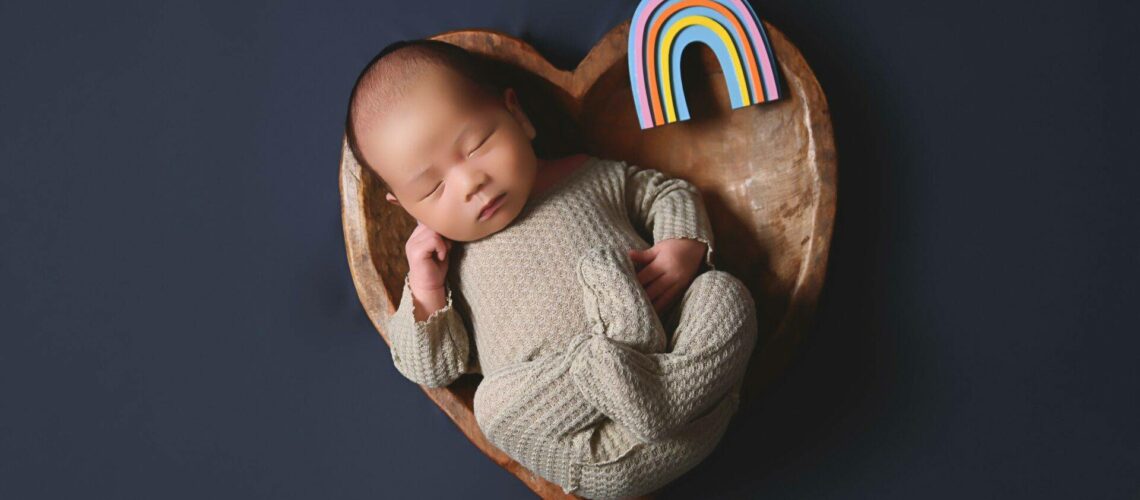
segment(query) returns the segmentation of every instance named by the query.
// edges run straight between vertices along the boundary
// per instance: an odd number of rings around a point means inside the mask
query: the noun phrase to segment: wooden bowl
[[[518,93],[523,106],[538,130],[534,145],[538,155],[548,158],[579,152],[625,161],[687,179],[702,191],[715,232],[715,266],[740,278],[750,288],[758,305],[759,339],[746,376],[742,406],[766,388],[787,364],[801,335],[810,326],[824,277],[836,206],[836,154],[826,99],[813,73],[800,54],[781,32],[765,22],[788,92],[786,99],[732,110],[721,70],[711,50],[698,44],[683,54],[682,71],[691,120],[640,130],[631,95],[626,55],[629,23],[625,22],[608,32],[572,72],[555,68],[525,41],[491,30],[450,31],[431,37],[457,45],[482,56]],[[350,270],[365,311],[386,342],[391,343],[383,327],[398,305],[407,268],[403,245],[415,226],[415,220],[384,200],[375,175],[357,163],[343,140],[339,183],[342,202],[342,217]],[[446,388],[422,388],[478,448],[544,498],[565,498],[560,487],[530,472],[487,441],[473,417],[473,397],[482,375],[468,374]]]

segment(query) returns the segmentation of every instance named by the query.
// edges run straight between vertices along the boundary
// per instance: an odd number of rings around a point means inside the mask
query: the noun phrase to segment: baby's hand
[[[662,315],[671,308],[674,302],[689,286],[702,266],[707,247],[705,243],[698,240],[686,238],[673,238],[660,241],[655,245],[643,251],[631,250],[629,254],[635,266],[644,265],[637,274],[638,281],[644,286],[658,314]]]
[[[409,284],[417,302],[422,301],[424,316],[445,305],[445,284],[448,267],[447,251],[451,248],[451,241],[419,222],[406,242],[405,249],[409,265]],[[421,308],[416,308],[417,321],[421,319]]]

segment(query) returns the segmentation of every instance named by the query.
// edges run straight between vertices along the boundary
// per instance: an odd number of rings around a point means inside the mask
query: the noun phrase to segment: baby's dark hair
[[[454,71],[465,78],[478,91],[488,97],[499,98],[505,87],[488,68],[485,60],[461,47],[437,40],[425,39],[397,40],[385,46],[362,70],[351,91],[345,123],[346,140],[351,151],[358,163],[374,172],[383,189],[391,191],[387,184],[361,154],[357,137],[357,122],[364,117],[374,117],[382,114],[409,90],[414,75],[426,65],[439,65]]]

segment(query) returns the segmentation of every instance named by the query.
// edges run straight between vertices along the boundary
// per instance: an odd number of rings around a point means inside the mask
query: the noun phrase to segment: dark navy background
[[[366,318],[349,277],[340,223],[337,172],[345,102],[356,72],[389,41],[468,27],[490,27],[528,39],[560,66],[572,68],[601,35],[632,14],[635,2],[423,1],[218,3],[3,2],[0,11],[0,498],[527,498],[530,490],[479,453],[443,414],[393,368],[388,349]],[[666,491],[665,498],[1135,498],[1140,492],[1140,342],[1137,337],[1138,223],[1136,4],[1096,2],[771,1],[754,1],[757,12],[787,33],[812,64],[830,101],[841,162],[838,218],[819,320],[794,367],[768,397],[744,409],[713,456]]]

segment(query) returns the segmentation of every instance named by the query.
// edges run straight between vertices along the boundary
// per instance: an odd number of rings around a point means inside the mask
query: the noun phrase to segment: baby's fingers
[[[647,287],[656,280],[665,274],[663,269],[651,263],[647,265],[637,273],[637,280],[645,287]]]
[[[646,291],[651,300],[655,300],[671,287],[674,283],[675,280],[671,279],[663,273],[659,277],[654,280],[650,285],[646,287]]]
[[[436,254],[439,256],[439,260],[442,261],[446,260],[446,256],[448,248],[449,248],[443,240],[437,238],[437,240],[435,243]]]
[[[680,283],[676,282],[671,284],[660,296],[653,300],[653,306],[658,313],[663,313],[672,303],[677,294],[677,291],[680,287]]]

